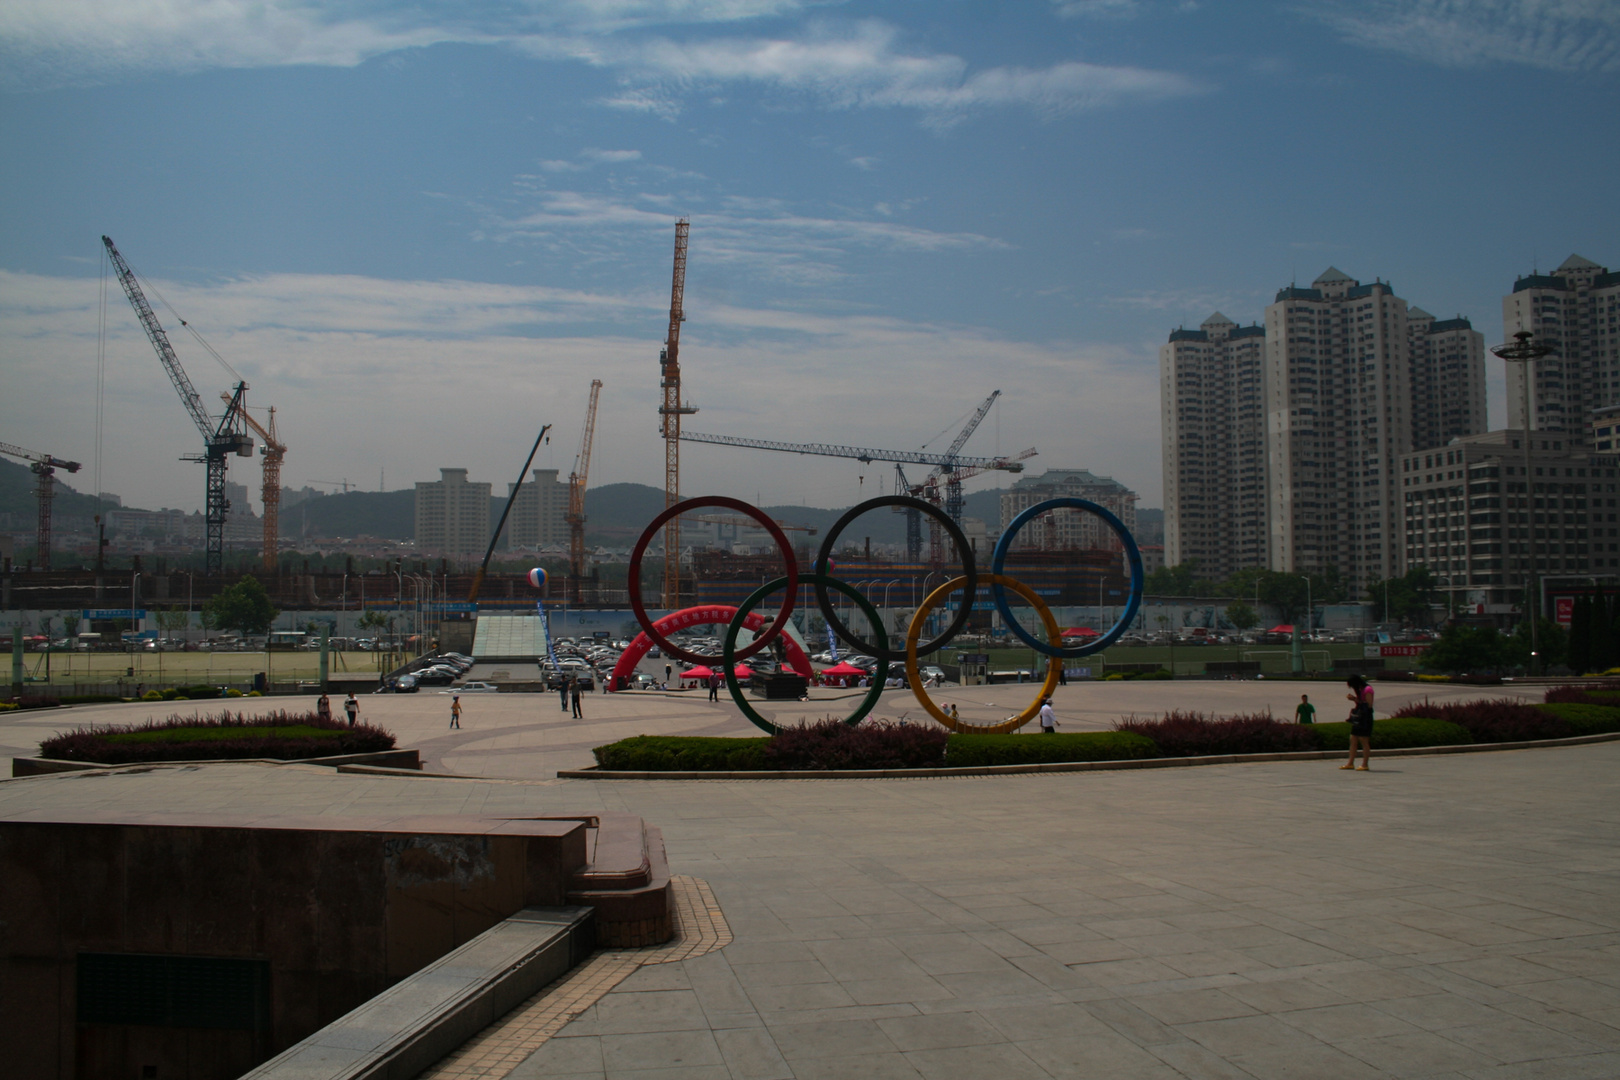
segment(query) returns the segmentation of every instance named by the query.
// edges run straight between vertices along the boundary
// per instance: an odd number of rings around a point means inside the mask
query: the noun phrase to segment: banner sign
[[[128,609],[83,609],[82,618],[89,620],[144,619],[147,614],[145,609],[132,610]]]
[[[1364,657],[1369,659],[1419,656],[1430,647],[1425,644],[1393,645],[1370,645],[1364,647]]]
[[[980,654],[960,653],[957,658],[958,664],[989,664],[989,654]]]

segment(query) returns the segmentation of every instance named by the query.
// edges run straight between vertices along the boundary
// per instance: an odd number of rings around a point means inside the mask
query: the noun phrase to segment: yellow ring
[[[1045,699],[1052,694],[1059,681],[1062,659],[1049,658],[1046,679],[1036,699],[1019,714],[998,724],[983,726],[968,725],[953,719],[936,706],[924,691],[918,665],[918,643],[928,615],[948,594],[966,585],[967,577],[957,577],[941,585],[926,597],[913,616],[906,638],[906,672],[914,695],[931,717],[953,732],[995,734],[1014,731],[1035,717]],[[1005,575],[980,573],[978,578],[981,585],[998,584],[1013,590],[1036,609],[1054,645],[1061,647],[1061,630],[1049,609],[1034,591],[1020,581]],[[970,596],[963,603],[973,603]]]

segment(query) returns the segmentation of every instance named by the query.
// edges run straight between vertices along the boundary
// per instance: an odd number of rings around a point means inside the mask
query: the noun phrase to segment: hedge
[[[619,771],[757,771],[765,768],[763,752],[767,737],[739,738],[722,738],[687,736],[636,736],[594,748],[592,752],[601,768]]]
[[[1123,732],[1083,732],[1034,735],[1000,734],[951,734],[948,740],[945,763],[949,767],[969,767],[1042,763],[1130,760],[1162,756],[1153,741],[1140,735]]]
[[[1620,731],[1620,708],[1598,704],[1560,703],[1555,702],[1533,706],[1559,718],[1569,725],[1571,735],[1577,736],[1608,733]]]
[[[1408,704],[1392,714],[1393,718],[1423,717],[1451,722],[1467,729],[1472,741],[1484,743],[1528,741],[1569,737],[1574,733],[1571,724],[1557,714],[1545,711],[1543,706],[1526,703],[1513,699],[1495,699],[1446,704],[1437,704],[1425,701]],[[1377,748],[1378,728],[1375,724],[1373,747]]]
[[[1466,744],[1474,741],[1467,729],[1460,725],[1443,720],[1421,717],[1406,717],[1375,720],[1371,742],[1374,751]],[[1309,726],[1318,740],[1318,749],[1339,751],[1349,749],[1349,722],[1336,722]]]
[[[395,735],[366,723],[350,728],[345,721],[324,719],[312,712],[295,714],[284,710],[255,718],[227,712],[212,717],[171,717],[161,722],[149,720],[139,725],[109,725],[81,728],[58,734],[40,744],[40,753],[45,758],[111,764],[162,761],[262,758],[289,760],[383,751],[395,748]]]
[[[1144,736],[1157,745],[1160,755],[1175,757],[1319,750],[1319,742],[1311,733],[1311,725],[1278,722],[1268,712],[1219,718],[1192,711],[1173,711],[1156,720],[1142,720],[1133,715],[1115,723],[1116,730]]]

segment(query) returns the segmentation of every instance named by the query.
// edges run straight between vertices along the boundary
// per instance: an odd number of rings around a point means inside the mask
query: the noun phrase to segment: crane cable
[[[181,326],[186,329],[201,347],[218,362],[234,381],[240,383],[245,381],[241,376],[168,301],[152,281],[137,271],[131,263],[131,271],[140,279],[147,289],[157,296],[160,302]]]

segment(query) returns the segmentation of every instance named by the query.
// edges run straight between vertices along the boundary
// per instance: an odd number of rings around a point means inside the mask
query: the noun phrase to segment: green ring
[[[739,607],[728,626],[723,642],[722,659],[728,691],[736,705],[753,724],[770,735],[776,735],[781,729],[754,710],[745,697],[735,674],[736,639],[745,618],[768,594],[787,586],[787,577],[780,577],[764,584],[749,595]],[[820,584],[844,594],[859,606],[874,631],[880,653],[878,667],[871,690],[857,709],[842,722],[854,726],[864,719],[880,699],[889,668],[889,662],[881,656],[887,649],[887,636],[878,612],[863,595],[842,581],[823,574],[799,574],[799,586]]]

